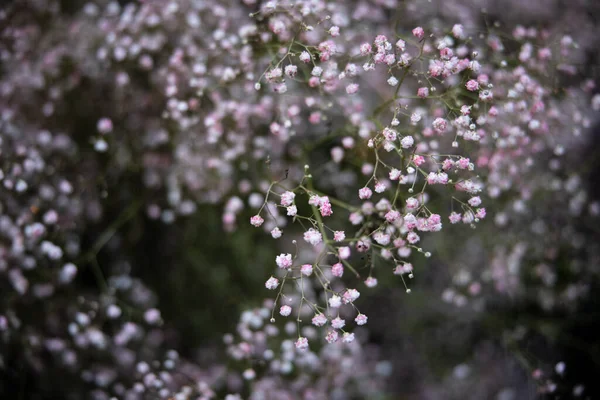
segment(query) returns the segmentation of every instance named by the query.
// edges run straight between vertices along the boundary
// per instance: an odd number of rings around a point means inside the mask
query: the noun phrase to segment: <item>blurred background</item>
[[[239,155],[224,163],[198,138],[210,130],[190,116],[178,118],[166,114],[171,76],[186,76],[176,59],[182,42],[239,28],[248,14],[262,8],[254,2],[134,1],[24,0],[3,3],[0,10],[0,111],[1,115],[0,202],[0,398],[13,399],[127,398],[127,388],[144,379],[138,362],[173,359],[181,365],[172,387],[203,381],[214,383],[215,399],[226,396],[224,381],[250,399],[251,385],[227,381],[225,370],[244,371],[229,358],[223,335],[237,331],[243,312],[261,307],[268,296],[263,283],[274,271],[274,255],[291,250],[245,223],[257,210],[242,206],[235,230],[223,220],[233,196],[248,204],[250,193],[260,193],[262,183],[290,172],[290,180],[302,175],[304,162],[323,175],[318,187],[341,198],[355,192],[360,162],[331,163],[330,151],[336,140],[308,138],[309,151],[301,139],[277,147],[271,143],[253,160]],[[520,212],[524,189],[505,192],[485,205],[490,216],[474,229],[449,224],[445,235],[427,238],[423,246],[434,250],[432,258],[416,260],[410,296],[395,275],[379,273],[377,290],[362,292],[360,310],[369,316],[369,330],[357,331],[369,364],[378,375],[376,395],[352,389],[326,398],[434,399],[599,399],[600,353],[599,254],[600,232],[598,216],[600,160],[599,100],[590,107],[599,87],[600,3],[591,0],[462,1],[351,1],[331,3],[348,14],[362,8],[372,9],[373,17],[363,28],[396,23],[409,28],[420,25],[433,33],[459,22],[474,32],[510,36],[518,25],[547,31],[551,38],[569,34],[578,45],[570,60],[577,73],[546,78],[559,88],[586,88],[587,106],[560,91],[550,100],[559,113],[573,119],[552,127],[565,153],[555,169],[556,149],[548,147],[536,154],[540,166],[522,178],[537,181]],[[150,58],[108,62],[124,36],[146,40]],[[244,92],[233,87],[229,92],[206,95],[198,109],[203,119],[231,98],[243,102]],[[213,49],[199,39],[196,57],[210,69],[214,52],[229,52],[227,48]],[[243,128],[233,104],[213,112],[224,126],[232,120]],[[247,126],[266,131],[271,117],[253,109]],[[178,5],[173,18],[148,23],[150,14]],[[314,129],[325,136],[337,129],[339,118]],[[166,395],[148,390],[138,398],[170,398],[175,388]],[[202,19],[197,24],[184,13],[195,8]],[[263,398],[304,398],[292,388],[288,394]],[[300,238],[302,231],[291,226],[285,236]],[[543,186],[554,179],[559,180],[559,190]],[[26,190],[18,190],[20,175],[27,183]],[[349,28],[362,22],[349,17]],[[263,57],[258,47],[250,57]],[[208,159],[217,167],[205,167]]]

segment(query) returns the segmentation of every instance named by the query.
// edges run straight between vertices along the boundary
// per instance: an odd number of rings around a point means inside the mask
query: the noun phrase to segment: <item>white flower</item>
[[[329,306],[333,308],[338,308],[342,305],[342,301],[340,297],[336,295],[333,295],[329,300]]]
[[[401,146],[406,149],[411,147],[414,143],[414,140],[412,136],[405,136],[401,141]]]
[[[267,281],[266,280],[265,287],[268,289],[273,290],[277,288],[279,283],[278,279],[271,276]]]
[[[282,253],[276,257],[276,263],[278,267],[283,269],[292,267],[292,255],[288,253],[286,254]]]

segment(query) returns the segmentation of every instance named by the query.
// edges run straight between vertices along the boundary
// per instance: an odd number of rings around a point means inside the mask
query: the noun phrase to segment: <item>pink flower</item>
[[[265,79],[266,77],[267,81],[272,82],[278,78],[279,78],[282,76],[283,72],[281,68],[277,67],[269,71],[265,74]]]
[[[415,155],[413,158],[413,163],[417,166],[419,166],[426,162],[424,157],[419,155]]]
[[[550,59],[552,55],[552,53],[550,49],[546,47],[539,50],[538,51],[538,58],[545,60]]]
[[[414,143],[414,138],[411,136],[405,136],[401,141],[401,146],[406,149],[410,148]]]
[[[429,89],[426,87],[422,87],[417,90],[417,96],[421,98],[426,98],[429,94]]]
[[[384,63],[388,65],[390,65],[394,64],[395,60],[395,58],[394,54],[389,54],[384,57]],[[391,86],[396,86],[394,85],[393,85]]]
[[[452,224],[454,224],[458,223],[461,219],[461,214],[454,212],[453,212],[449,215],[449,219]]]
[[[462,39],[464,36],[464,29],[462,25],[460,24],[455,24],[452,29],[452,33],[455,38]]]
[[[313,270],[313,266],[310,264],[305,264],[301,266],[301,273],[306,276],[310,276],[312,274]]]
[[[331,270],[333,275],[337,277],[341,277],[343,276],[344,268],[342,264],[343,263],[337,263],[333,265]]]
[[[282,235],[282,231],[277,227],[275,227],[272,231],[271,229],[271,234],[274,239],[277,239],[281,237]]]
[[[304,240],[314,246],[316,246],[321,243],[323,239],[321,233],[313,228],[310,228],[309,230],[304,233]]]
[[[287,86],[284,82],[276,84],[273,88],[273,91],[277,93],[283,93],[287,92]]]
[[[351,253],[350,247],[344,246],[345,247],[340,247],[338,250],[338,254],[341,259],[344,260],[349,258]]]
[[[419,202],[416,198],[412,197],[411,197],[406,200],[406,207],[407,209],[412,211],[416,210],[419,206]]]
[[[474,282],[469,286],[468,290],[471,295],[475,296],[479,294],[481,290],[481,284],[478,282]]]
[[[289,268],[291,267],[293,262],[292,257],[292,255],[288,253],[286,254],[282,253],[276,257],[276,263],[278,267],[284,269]]]
[[[407,236],[407,240],[410,244],[414,244],[420,241],[420,238],[418,234],[413,231],[410,231]]]
[[[310,78],[308,84],[309,82],[309,87],[313,87],[312,88],[319,86],[320,82],[319,78],[314,76]]]
[[[410,118],[411,122],[411,124],[416,125],[422,118],[422,114],[419,112],[415,112],[413,113],[412,113]]]
[[[469,179],[464,181],[458,182],[455,186],[455,188],[460,191],[465,191],[469,193],[473,194],[477,193],[481,191],[481,189],[480,185],[475,183]]]
[[[338,164],[342,161],[344,156],[344,152],[343,148],[337,146],[333,148],[332,148],[330,152],[332,160],[336,163]]]
[[[449,182],[449,179],[447,174],[443,172],[441,172],[437,174],[437,183],[445,185],[446,184]]]
[[[308,342],[307,338],[303,337],[299,337],[297,341],[295,343],[295,347],[299,350],[304,350],[308,349]]]
[[[321,117],[323,115],[319,112],[312,112],[309,117],[309,122],[312,124],[317,124],[321,121]]]
[[[112,132],[113,128],[113,124],[111,119],[107,118],[101,118],[97,123],[97,129],[99,133],[104,134]]]
[[[377,231],[373,236],[373,239],[379,244],[383,246],[385,246],[389,244],[391,239],[390,235],[385,233],[381,231]]]
[[[319,313],[312,318],[312,324],[319,327],[325,325],[327,322],[327,318],[324,314],[320,313]]]
[[[385,128],[382,133],[386,140],[391,141],[395,141],[397,137],[397,131],[394,130],[389,128]]]
[[[402,247],[406,245],[406,241],[405,241],[401,238],[397,238],[393,241],[394,247],[398,248]]]
[[[329,201],[328,197],[325,196],[320,199],[320,205],[319,210],[321,214],[323,217],[327,216],[331,216],[333,213],[331,204]]]
[[[284,69],[285,74],[289,77],[292,78],[296,76],[298,67],[294,65],[287,65]]]
[[[330,40],[326,40],[328,41],[321,42],[318,46],[318,50],[322,53],[320,53],[320,60],[323,61],[328,61],[330,58],[331,54],[335,52],[336,50],[336,46],[334,42]]]
[[[293,216],[297,215],[297,209],[296,205],[292,205],[292,206],[287,207],[287,216]]]
[[[436,184],[437,182],[437,174],[433,172],[430,172],[427,177],[427,182],[429,185]]]
[[[467,90],[472,91],[477,91],[479,88],[479,83],[475,80],[470,80],[466,83],[465,87],[466,85]]]
[[[319,206],[321,203],[321,197],[320,197],[317,195],[311,195],[308,202],[310,206]]]
[[[374,41],[377,46],[381,46],[385,44],[387,42],[387,38],[385,35],[381,35],[381,34],[376,36],[375,41]]]
[[[397,49],[402,52],[405,51],[406,47],[406,44],[404,40],[400,39],[395,44]]]
[[[358,251],[362,253],[367,252],[370,248],[370,242],[367,240],[359,240],[356,245],[357,252]]]
[[[480,205],[481,204],[481,200],[479,196],[474,196],[476,197],[473,197],[468,200],[468,204],[472,206],[472,207],[476,207]]]
[[[378,281],[377,279],[373,277],[370,277],[365,280],[365,285],[370,288],[376,287],[378,283]]]
[[[489,82],[489,76],[485,74],[482,74],[477,77],[477,79],[478,83],[483,86],[483,85],[487,85]]]
[[[400,213],[396,210],[390,210],[385,214],[385,218],[387,222],[392,223],[396,221],[400,218]]]
[[[429,229],[428,220],[425,218],[418,218],[417,223],[417,230],[422,231],[429,231]]]
[[[384,192],[386,188],[386,185],[382,182],[377,182],[375,186],[375,192],[380,193]]]
[[[372,49],[371,45],[368,43],[363,43],[360,47],[360,54],[363,56],[367,55],[371,53]]]
[[[271,276],[266,282],[265,285],[266,288],[272,290],[276,289],[278,287],[279,283],[278,279]]]
[[[263,224],[264,220],[263,218],[258,215],[254,215],[256,216],[251,217],[250,222],[253,226],[258,227],[259,227]]]
[[[339,242],[344,241],[346,236],[344,231],[335,231],[334,234],[334,241]]]
[[[456,164],[458,169],[466,169],[468,168],[470,163],[470,159],[466,158],[460,158]]]
[[[349,137],[344,137],[342,140],[342,144],[344,148],[349,149],[353,148],[355,143],[354,138],[347,136]]]
[[[481,208],[477,209],[475,216],[480,219],[484,219],[486,215],[486,209],[484,208]]]
[[[283,316],[289,316],[291,313],[292,309],[291,307],[287,305],[283,305],[280,309],[280,314]]]
[[[417,27],[412,30],[412,34],[420,40],[423,39],[424,35],[424,31],[422,27]]]
[[[368,318],[366,315],[362,314],[359,313],[356,317],[355,320],[356,324],[360,326],[363,325],[365,325],[367,322]]]
[[[334,329],[342,329],[345,325],[345,320],[344,320],[339,317],[337,317],[331,321],[331,324]]]
[[[334,330],[332,330],[328,332],[326,336],[326,340],[329,344],[334,343],[338,340],[339,336],[338,332]]]
[[[445,159],[442,164],[442,168],[443,170],[447,170],[451,169],[454,165],[454,161],[450,159]]]
[[[346,90],[347,94],[354,94],[358,92],[359,85],[355,83],[354,83],[347,85]]]
[[[441,216],[438,214],[432,214],[428,217],[427,221],[429,228],[430,231],[434,231],[435,232],[441,230],[442,226],[441,220]]]
[[[439,133],[441,133],[445,131],[447,127],[447,122],[445,119],[441,118],[437,118],[433,121],[432,125],[435,130]]]
[[[441,58],[446,60],[450,59],[453,55],[453,53],[452,49],[446,47],[440,50],[440,56]]]
[[[334,308],[338,308],[341,307],[342,303],[341,299],[339,296],[335,295],[333,295],[328,301],[330,307]]]
[[[292,205],[294,201],[295,195],[296,194],[290,191],[285,191],[281,196],[281,205],[286,207]]]
[[[344,343],[350,343],[354,341],[355,340],[355,336],[354,333],[344,332],[342,339]]]
[[[404,224],[406,228],[410,230],[414,229],[417,225],[417,221],[416,217],[412,214],[409,213],[404,216]],[[411,198],[406,201],[413,199]]]
[[[360,297],[360,292],[357,291],[359,290],[353,289],[349,289],[345,291],[342,297],[344,304],[347,304],[352,303]]]
[[[405,274],[410,273],[413,271],[413,267],[412,264],[408,263],[403,263],[405,264],[401,264],[397,265],[394,271],[394,274],[397,275],[401,275]]]
[[[368,199],[372,196],[372,192],[370,188],[366,187],[364,187],[359,190],[359,198],[363,200]]]
[[[469,224],[473,222],[474,218],[475,218],[473,213],[470,211],[468,211],[463,214],[462,221],[465,224]]]
[[[299,59],[302,61],[306,63],[310,62],[311,58],[310,54],[306,51],[304,51],[300,54]]]
[[[482,90],[479,94],[479,98],[483,101],[488,101],[492,99],[493,97],[493,92],[490,90]]]
[[[434,60],[436,61],[430,62],[430,63],[428,71],[431,76],[437,77],[441,75],[444,71],[444,64],[443,62],[439,60]]]
[[[354,212],[349,215],[349,221],[354,225],[358,225],[362,222],[364,218],[362,214],[358,212]]]

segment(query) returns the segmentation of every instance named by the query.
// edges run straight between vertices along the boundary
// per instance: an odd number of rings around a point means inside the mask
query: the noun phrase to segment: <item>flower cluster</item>
[[[250,399],[260,399],[267,395],[279,398],[294,397],[299,394],[316,398],[328,398],[334,395],[339,396],[359,395],[367,397],[379,393],[390,372],[389,362],[377,360],[372,353],[373,349],[363,347],[358,340],[348,340],[349,334],[345,335],[346,340],[340,340],[334,345],[321,346],[317,349],[309,349],[308,340],[313,341],[322,335],[315,328],[307,326],[302,329],[302,336],[298,337],[296,331],[296,323],[289,321],[284,324],[271,324],[271,315],[272,301],[266,301],[263,307],[243,312],[235,334],[228,334],[224,337],[228,355],[240,368],[230,371],[226,379],[228,386],[226,392],[231,393],[243,393],[243,381],[251,382],[253,389]],[[324,339],[332,342],[331,338],[338,335],[331,330]],[[339,319],[335,322],[341,330],[343,320]],[[332,373],[338,378],[332,380],[327,377]],[[263,371],[259,376],[257,370]]]
[[[483,82],[490,82],[480,63],[469,59],[472,54],[466,45],[459,45],[449,36],[425,39],[420,27],[412,32],[417,41],[408,37],[393,44],[382,34],[354,49],[350,43],[335,42],[335,52],[328,51],[324,59],[318,51],[311,55],[312,66],[304,67],[309,81],[294,79],[294,89],[311,91],[319,83],[325,85],[322,92],[314,94],[310,103],[295,105],[301,110],[326,101],[339,102],[340,112],[348,112],[355,127],[339,138],[342,146],[331,149],[331,163],[342,166],[366,151],[368,161],[362,161],[360,173],[369,176],[353,201],[327,194],[315,189],[323,183],[307,164],[297,186],[288,186],[289,177],[271,182],[256,213],[249,221],[258,228],[265,218],[272,221],[265,230],[276,229],[277,238],[288,223],[278,216],[283,213],[302,226],[304,241],[315,247],[315,258],[309,264],[298,254],[285,253],[276,257],[276,264],[283,273],[266,281],[267,289],[278,289],[277,302],[286,296],[286,286],[300,290],[307,279],[317,283],[322,288],[313,300],[301,294],[300,309],[305,303],[314,310],[313,325],[334,327],[328,336],[328,342],[338,341],[337,330],[347,325],[336,321],[346,307],[356,313],[356,322],[362,326],[367,320],[354,303],[360,293],[344,282],[346,269],[357,279],[367,280],[369,288],[375,286],[375,264],[388,263],[410,292],[403,275],[415,276],[409,259],[417,252],[429,258],[432,254],[420,246],[421,236],[442,230],[445,218],[451,223],[461,222],[473,226],[487,216],[480,196],[483,186],[468,155],[457,151],[458,139],[473,142],[487,136],[485,118],[472,118],[491,109],[492,94],[469,99],[468,94],[472,75]],[[346,94],[358,94],[363,80],[376,83],[382,74],[391,86],[383,103],[369,110],[362,97],[336,98],[334,94],[345,89],[342,82],[350,80],[345,88]],[[293,62],[295,47],[309,51],[310,47],[300,41],[301,35],[290,40],[285,54],[267,76],[281,78],[271,84],[282,85],[288,79],[274,71],[287,62]],[[368,275],[363,277],[353,264],[362,252],[367,255]],[[349,57],[363,61],[362,68],[350,63],[339,73],[337,60]],[[421,78],[429,82],[428,90],[439,93],[423,104],[423,88],[419,88]],[[436,79],[431,62],[445,66],[444,81]],[[340,229],[344,211],[355,233],[351,235]],[[304,336],[296,343],[300,349],[310,346]],[[285,317],[295,311],[285,307]],[[424,63],[426,56],[432,60],[428,67]],[[445,199],[447,204],[431,206]],[[328,112],[338,113],[336,108]],[[273,198],[279,197],[278,205]]]
[[[382,392],[390,364],[376,361],[377,351],[365,344],[366,330],[381,317],[370,312],[369,297],[381,283],[411,293],[423,277],[451,276],[439,298],[461,310],[471,307],[475,319],[503,300],[534,303],[545,311],[574,310],[592,291],[599,251],[592,238],[600,208],[587,186],[578,157],[585,148],[600,105],[598,90],[579,65],[591,39],[552,34],[549,30],[516,26],[509,36],[493,27],[480,34],[473,15],[463,7],[443,7],[434,14],[463,13],[429,25],[422,15],[433,7],[415,0],[402,5],[396,0],[327,1],[187,0],[125,2],[97,0],[90,3],[25,0],[0,9],[0,253],[2,371],[22,370],[40,378],[39,389],[61,387],[73,398],[227,398],[371,398]],[[267,237],[270,271],[256,280],[261,291],[273,297],[260,308],[243,313],[236,334],[224,337],[232,366],[222,360],[205,369],[179,355],[172,317],[163,311],[164,302],[145,274],[147,238],[163,228],[180,227],[216,206],[222,212],[217,219],[227,233]],[[537,372],[534,376],[543,392],[556,392],[555,381]],[[186,257],[177,240],[164,243],[178,260]],[[507,336],[521,337],[519,327],[509,326]],[[450,266],[445,274],[429,272],[443,264]],[[565,365],[556,365],[554,375],[564,376]]]

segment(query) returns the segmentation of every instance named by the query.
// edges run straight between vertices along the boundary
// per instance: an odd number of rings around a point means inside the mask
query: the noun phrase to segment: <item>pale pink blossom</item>
[[[359,190],[359,198],[362,200],[368,199],[372,196],[372,192],[370,188],[366,187],[364,187]]]
[[[343,263],[337,263],[333,265],[332,266],[331,271],[333,275],[337,277],[342,277],[343,276],[344,268],[342,264]]]
[[[263,224],[264,220],[263,218],[258,215],[254,215],[256,216],[251,217],[250,222],[253,226],[258,227],[259,227]]]
[[[291,313],[292,309],[291,307],[287,305],[282,305],[280,309],[280,315],[285,316],[289,316]]]
[[[286,254],[282,253],[276,257],[276,263],[279,268],[286,269],[291,267],[293,262],[292,257],[292,255],[288,253]]]
[[[304,350],[308,349],[309,345],[308,343],[308,339],[304,337],[299,337],[297,341],[295,343],[295,347],[299,350]]]
[[[420,40],[423,39],[424,35],[424,31],[422,27],[417,27],[412,30],[412,34]]]
[[[355,321],[357,325],[362,326],[360,325],[365,325],[367,322],[368,318],[366,315],[362,314],[359,313],[355,318]]]
[[[277,278],[271,277],[266,281],[265,286],[268,289],[273,290],[277,288],[279,284],[279,280]]]
[[[339,242],[340,242],[344,241],[346,236],[344,231],[335,231],[334,234],[334,238],[333,236],[334,241]]]
[[[303,264],[301,267],[301,273],[306,276],[310,276],[312,274],[313,270],[313,266],[310,264]]]

